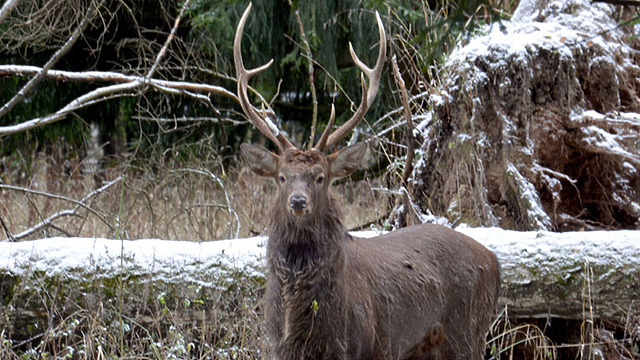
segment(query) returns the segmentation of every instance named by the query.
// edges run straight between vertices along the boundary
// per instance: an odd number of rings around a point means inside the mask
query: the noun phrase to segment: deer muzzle
[[[307,197],[306,195],[297,193],[293,193],[289,198],[289,211],[295,215],[302,215],[309,212],[310,208]]]

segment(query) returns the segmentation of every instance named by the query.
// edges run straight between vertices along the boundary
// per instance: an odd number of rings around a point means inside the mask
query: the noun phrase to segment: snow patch
[[[586,136],[581,140],[589,145],[598,147],[613,153],[634,159],[635,155],[630,153],[621,146],[617,141],[617,136],[606,131],[598,126],[592,125],[581,128],[582,133]]]
[[[490,59],[489,64],[483,62],[483,66],[490,66],[495,69],[503,69],[510,65],[528,62],[531,56],[542,50],[557,53],[563,57],[573,58],[572,47],[578,45],[607,49],[603,54],[614,54],[621,51],[628,52],[627,48],[619,41],[624,35],[615,22],[611,19],[612,7],[608,5],[592,3],[587,0],[575,0],[567,1],[561,0],[551,1],[542,9],[538,8],[539,2],[527,0],[521,2],[510,21],[506,21],[499,26],[487,26],[488,34],[471,39],[465,46],[455,48],[446,64],[460,70],[474,68],[476,59]],[[487,81],[484,69],[477,68],[469,74],[469,84],[480,84]],[[610,56],[600,56],[600,60],[620,66]]]
[[[97,238],[66,238],[59,237],[23,242],[0,242],[0,268],[16,274],[28,271],[44,272],[48,276],[63,275],[73,277],[82,277],[88,270],[107,277],[122,272],[129,274],[154,274],[155,278],[168,280],[194,274],[201,269],[226,267],[235,268],[244,268],[250,265],[262,265],[265,237],[256,237],[238,240],[226,240],[206,242],[193,242],[149,239],[133,240],[116,240]]]
[[[507,167],[507,173],[515,180],[517,194],[523,201],[526,207],[526,210],[529,221],[533,223],[539,229],[550,229],[552,225],[551,219],[549,217],[542,206],[540,199],[534,185],[526,178],[521,174],[515,165],[510,163]]]

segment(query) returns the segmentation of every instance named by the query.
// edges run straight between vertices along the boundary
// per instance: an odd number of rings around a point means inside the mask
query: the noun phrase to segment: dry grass
[[[634,316],[632,312],[628,316],[618,319],[604,319],[600,318],[586,319],[532,318],[511,318],[505,309],[493,324],[489,332],[487,340],[487,359],[532,360],[561,360],[565,359],[596,360],[632,360],[640,358],[640,317],[636,308]]]
[[[56,236],[73,236],[136,239],[149,238],[206,241],[266,234],[267,221],[275,188],[271,181],[256,176],[244,168],[223,169],[220,165],[202,162],[182,164],[177,166],[139,165],[130,164],[107,167],[97,176],[84,172],[86,160],[74,159],[64,160],[42,154],[34,154],[30,160],[32,171],[11,170],[12,159],[2,159],[7,170],[1,174],[0,187],[10,185],[26,189],[0,188],[0,216],[6,225],[2,235],[16,236],[57,214],[74,208],[83,197],[107,183],[117,180],[105,191],[86,200],[75,213],[54,218],[49,225],[21,239],[42,238]],[[348,181],[338,184],[335,190],[343,201],[345,223],[348,228],[359,227],[385,218],[389,211],[389,195],[371,188],[380,188],[379,180],[358,182]],[[236,159],[232,164],[241,164]]]
[[[86,282],[58,278],[35,272],[16,277],[6,274],[0,275],[0,293],[4,299],[0,307],[0,359],[15,359],[264,359],[264,344],[259,313],[259,301],[264,283],[263,279],[251,276],[250,272],[220,267],[218,276],[206,287],[189,284],[168,284],[157,281],[146,281],[142,278],[127,278],[115,276],[111,278],[90,277]]]

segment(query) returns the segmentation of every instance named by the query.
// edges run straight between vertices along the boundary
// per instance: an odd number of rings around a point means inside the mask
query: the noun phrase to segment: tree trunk
[[[484,245],[497,255],[502,267],[502,289],[500,305],[506,306],[511,317],[554,317],[581,319],[585,310],[597,317],[625,316],[640,298],[640,231],[605,231],[564,233],[507,231],[495,228],[459,229]],[[201,243],[157,240],[124,241],[96,239],[53,238],[16,243],[0,242],[0,275],[4,284],[0,284],[0,299],[13,299],[19,287],[7,286],[6,281],[16,282],[16,278],[23,277],[22,283],[36,275],[40,280],[34,286],[42,286],[43,293],[52,291],[45,284],[65,284],[84,293],[100,292],[99,297],[114,297],[113,288],[96,286],[96,282],[112,282],[120,276],[132,288],[154,287],[153,281],[181,292],[193,286],[205,289],[212,285],[234,281],[244,284],[261,279],[253,284],[258,292],[264,283],[262,263],[264,239],[256,238]],[[230,268],[235,275],[229,280]],[[34,309],[25,309],[32,314]],[[121,251],[124,256],[121,264]]]
[[[561,233],[539,232],[522,232],[508,231],[495,228],[458,230],[484,244],[496,254],[500,261],[502,272],[502,290],[500,304],[507,307],[508,314],[513,317],[555,317],[571,319],[582,319],[585,311],[587,316],[600,317],[623,317],[640,309],[640,231],[602,231]]]

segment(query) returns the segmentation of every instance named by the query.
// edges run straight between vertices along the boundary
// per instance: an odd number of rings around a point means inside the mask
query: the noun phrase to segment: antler
[[[349,43],[349,50],[352,58],[357,67],[367,76],[369,83],[368,90],[363,75],[361,79],[363,91],[361,103],[352,117],[340,127],[334,131],[331,135],[327,135],[333,124],[329,124],[325,129],[318,143],[314,148],[319,151],[324,151],[334,146],[354,128],[363,118],[377,94],[379,83],[386,54],[386,37],[382,21],[377,11],[376,16],[380,40],[378,57],[375,65],[373,69],[366,66],[357,56],[354,51],[351,43]]]
[[[333,104],[331,106],[331,113],[329,121],[317,144],[315,145],[314,149],[321,151],[326,147],[326,143],[329,135],[330,134],[330,130],[333,126],[335,121],[335,108]]]
[[[241,53],[241,41],[244,28],[252,7],[250,2],[240,21],[235,35],[233,52],[237,78],[237,91],[241,106],[243,110],[252,123],[266,136],[276,144],[281,153],[285,150],[294,146],[268,117],[260,115],[260,111],[251,104],[248,97],[248,81],[255,75],[267,69],[273,63],[273,59],[266,64],[255,69],[247,70],[244,66]]]

